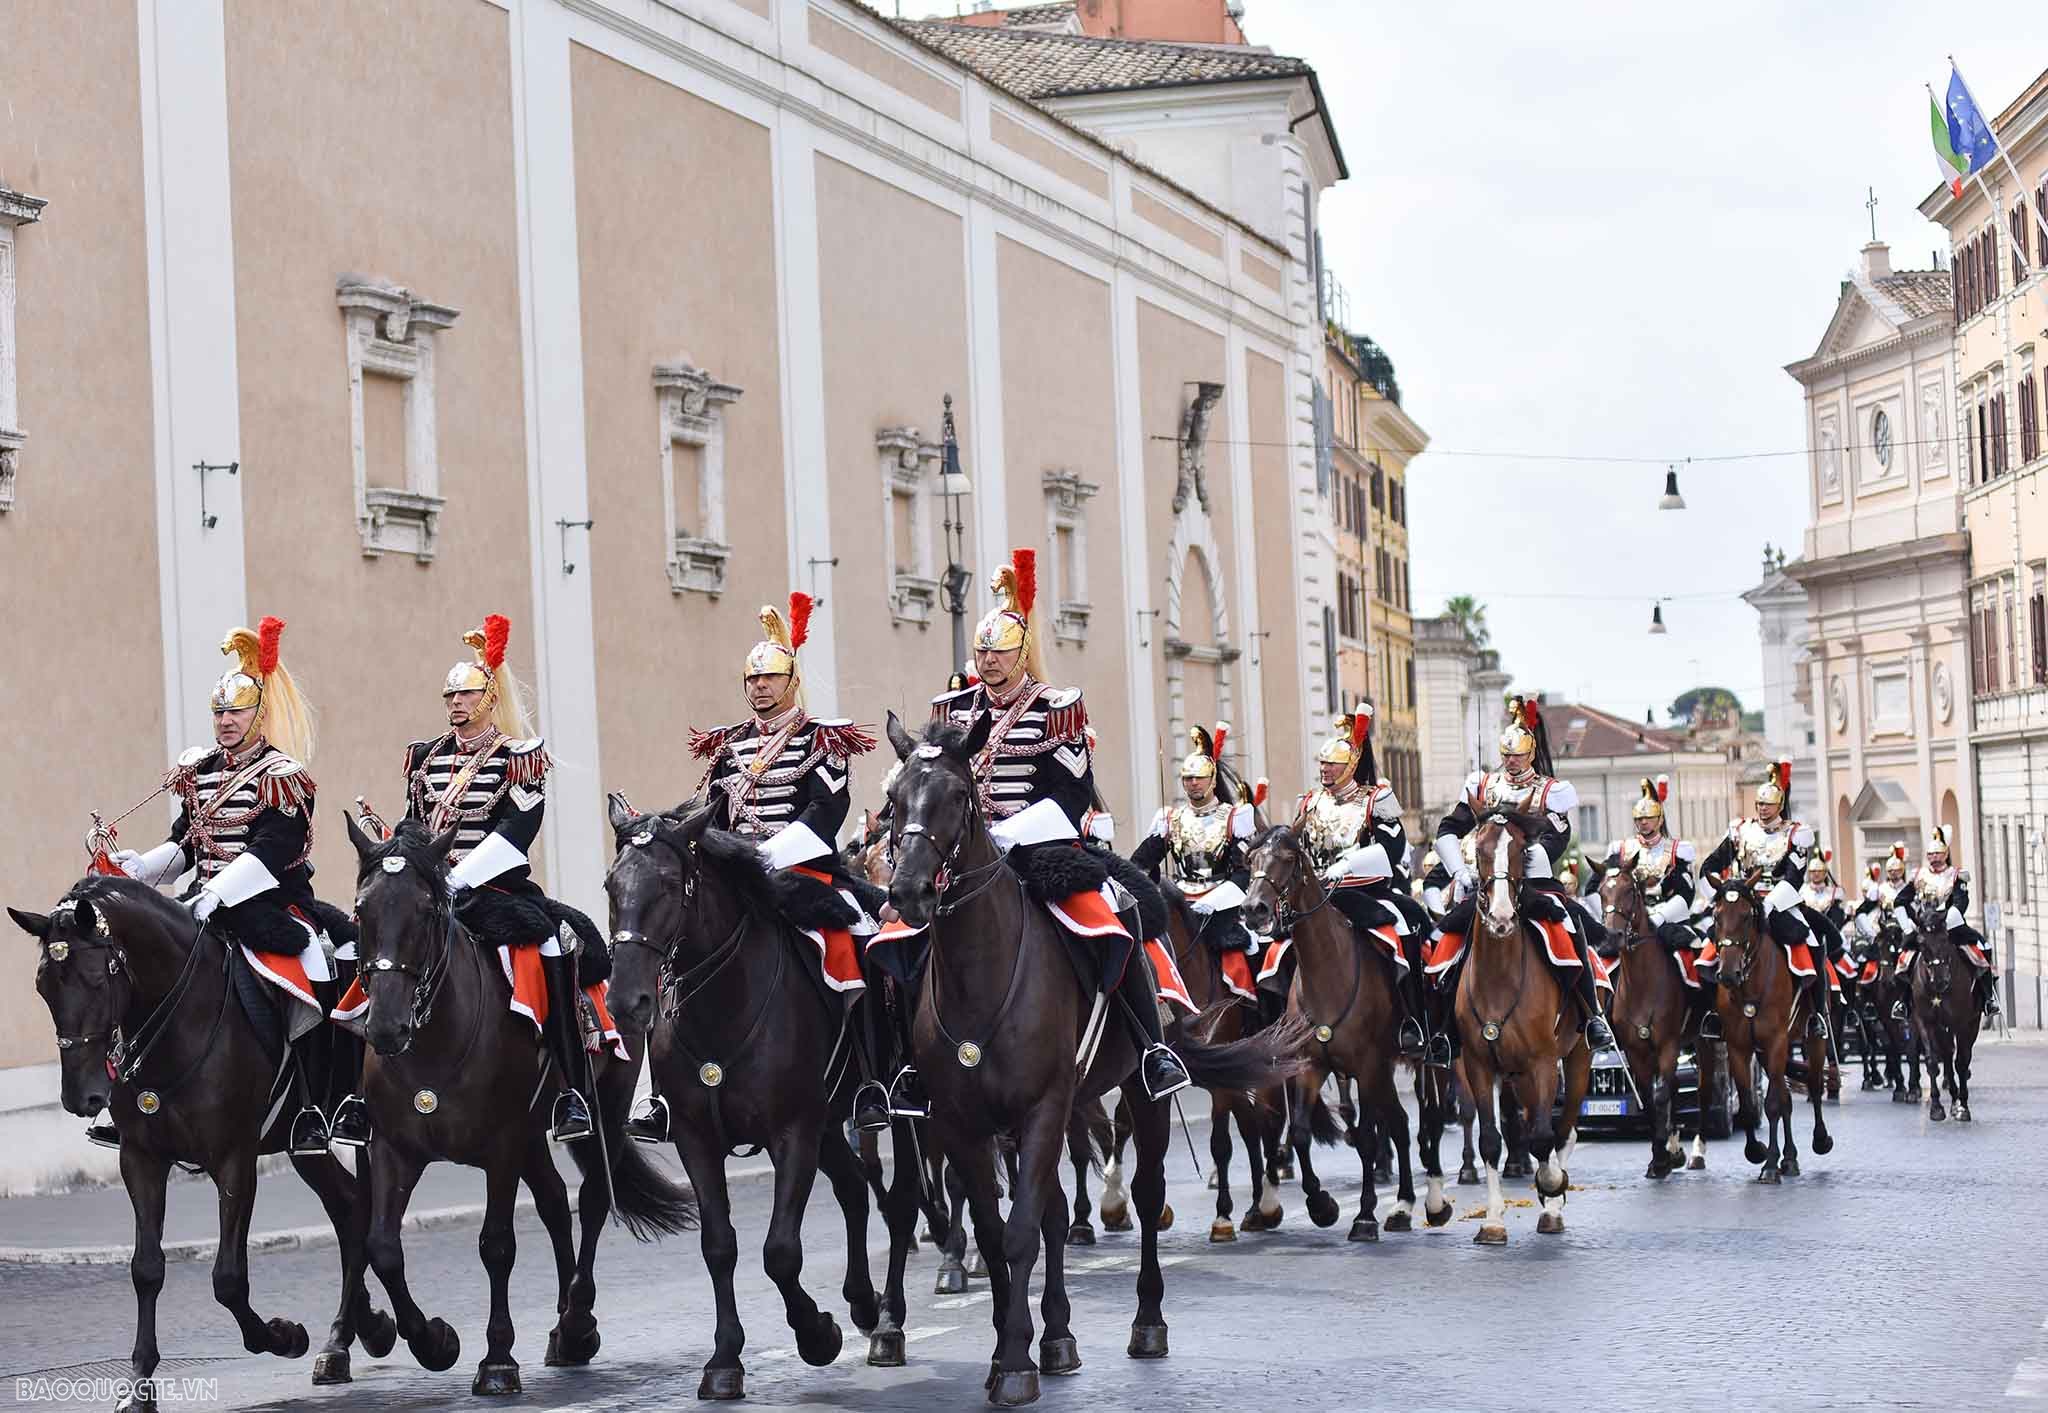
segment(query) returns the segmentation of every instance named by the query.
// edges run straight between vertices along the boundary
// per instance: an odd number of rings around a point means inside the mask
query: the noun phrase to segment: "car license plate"
[[[1627,1100],[1623,1098],[1615,1099],[1588,1099],[1582,1103],[1582,1113],[1587,1116],[1622,1116],[1627,1114],[1628,1110]]]

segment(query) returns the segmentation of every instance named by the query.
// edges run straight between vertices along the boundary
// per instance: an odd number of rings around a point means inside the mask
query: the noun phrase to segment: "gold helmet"
[[[1036,590],[1036,551],[1029,548],[1014,548],[1010,563],[999,568],[991,582],[991,588],[999,604],[979,621],[973,645],[976,651],[1001,651],[1022,650],[1024,671],[1034,679],[1044,680],[1035,610]]]
[[[1937,826],[1926,842],[1925,853],[1930,862],[1936,857],[1948,858],[1952,852],[1945,827]]]
[[[1540,724],[1540,715],[1536,699],[1511,694],[1507,699],[1507,718],[1498,742],[1498,748],[1503,757],[1520,754],[1534,754],[1538,748],[1537,730]]]
[[[1182,779],[1195,778],[1214,778],[1218,772],[1218,765],[1230,728],[1229,722],[1218,722],[1212,731],[1199,726],[1190,727],[1189,736],[1194,749],[1181,760],[1179,772]]]
[[[1333,722],[1331,735],[1318,751],[1317,760],[1319,764],[1338,764],[1348,766],[1353,763],[1355,756],[1351,740],[1351,722],[1348,717],[1340,715]]]
[[[503,734],[521,739],[533,735],[526,714],[524,694],[505,662],[511,624],[504,615],[488,614],[480,627],[464,633],[463,640],[473,655],[452,665],[444,679],[443,696],[463,691],[484,692],[476,714],[487,717]]]
[[[1662,820],[1665,814],[1664,803],[1668,797],[1669,787],[1669,775],[1660,775],[1654,779],[1645,778],[1640,781],[1640,796],[1631,809],[1632,818],[1638,820],[1649,818]]]
[[[1809,883],[1821,883],[1827,881],[1831,874],[1832,850],[1819,849],[1810,857],[1806,872]]]
[[[1354,779],[1371,782],[1377,779],[1371,743],[1371,731],[1375,713],[1371,703],[1360,703],[1349,716],[1338,716],[1332,724],[1333,735],[1318,752],[1318,764],[1337,764],[1345,767],[1340,783]]]
[[[1788,760],[1779,760],[1773,766],[1762,782],[1757,787],[1754,798],[1758,804],[1775,804],[1782,810],[1785,806],[1788,797],[1793,764]]]
[[[1884,873],[1887,880],[1902,881],[1907,877],[1907,856],[1904,844],[1895,844],[1884,863]]]
[[[742,680],[765,675],[787,675],[791,678],[790,699],[800,699],[801,684],[796,653],[808,638],[808,626],[814,606],[813,597],[800,591],[793,591],[789,597],[787,622],[774,606],[763,606],[758,614],[765,636],[748,651],[743,665]]]
[[[285,621],[274,616],[265,616],[255,632],[243,626],[232,629],[222,641],[221,652],[237,660],[216,682],[210,694],[210,707],[215,712],[255,708],[257,712],[248,737],[262,736],[278,749],[304,764],[308,762],[315,742],[311,709],[300,695],[293,677],[280,660],[280,644]]]

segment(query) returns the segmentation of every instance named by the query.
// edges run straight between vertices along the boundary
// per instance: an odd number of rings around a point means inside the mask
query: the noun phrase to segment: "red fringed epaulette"
[[[506,780],[510,786],[530,788],[544,781],[552,766],[552,760],[539,738],[528,741],[513,742],[508,748],[506,766]]]
[[[813,722],[816,735],[816,742],[828,755],[843,759],[867,753],[875,749],[878,742],[871,727],[858,726],[848,721]]]
[[[1087,718],[1085,703],[1077,691],[1071,700],[1062,705],[1048,707],[1046,718],[1045,742],[1065,744],[1085,741]]]
[[[257,783],[260,803],[267,808],[288,808],[294,810],[309,810],[317,787],[303,765],[287,756],[279,755],[273,759]]]
[[[727,726],[706,731],[691,728],[690,749],[694,756],[707,759],[716,756],[731,736],[743,728],[739,726]]]

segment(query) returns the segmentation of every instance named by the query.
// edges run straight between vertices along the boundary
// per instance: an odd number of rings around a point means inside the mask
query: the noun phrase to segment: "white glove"
[[[1949,907],[1945,919],[1945,926],[1952,929],[1961,927],[1965,925],[1965,920],[1961,912],[1956,907]]]
[[[171,881],[183,871],[184,860],[182,845],[166,840],[146,853],[122,850],[112,855],[112,861],[131,877],[155,886]]]
[[[1898,910],[1897,915],[1897,921],[1903,936],[1910,937],[1917,935],[1918,928],[1911,915],[1903,910]]]
[[[111,861],[122,870],[124,874],[132,879],[140,879],[143,875],[142,869],[143,863],[142,855],[136,851],[124,849],[115,851],[111,856]]]
[[[1877,931],[1873,917],[1868,914],[1859,914],[1853,920],[1853,926],[1860,937],[1867,941],[1874,939]]]
[[[1454,876],[1459,897],[1468,896],[1478,888],[1479,878],[1475,870],[1469,867],[1461,867]]]
[[[190,901],[190,910],[195,920],[203,923],[220,907],[221,899],[219,894],[209,889],[202,888]]]

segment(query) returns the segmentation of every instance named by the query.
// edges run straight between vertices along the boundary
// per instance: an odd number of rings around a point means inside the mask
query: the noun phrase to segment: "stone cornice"
[[[1967,559],[1969,541],[1967,533],[1958,531],[1854,551],[1842,554],[1794,561],[1785,567],[1785,573],[1809,590],[1843,580],[1902,570],[1926,564],[1937,564],[1945,560],[1963,561]]]

